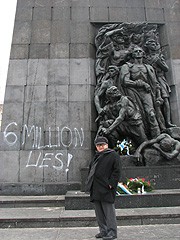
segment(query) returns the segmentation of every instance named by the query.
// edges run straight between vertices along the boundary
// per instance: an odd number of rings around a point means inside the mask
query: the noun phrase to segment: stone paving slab
[[[98,231],[98,227],[88,227],[84,228],[43,228],[33,229],[29,228],[19,229],[0,229],[0,239],[3,240],[95,240],[95,235]],[[128,226],[122,226],[118,227],[118,240],[180,240],[180,224],[171,224],[169,225],[154,225]]]

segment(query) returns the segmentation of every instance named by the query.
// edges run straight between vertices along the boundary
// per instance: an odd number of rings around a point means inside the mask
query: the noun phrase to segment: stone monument
[[[180,62],[179,41],[180,36],[179,25],[179,5],[178,1],[138,0],[125,0],[121,1],[113,0],[17,0],[17,6],[4,102],[1,133],[0,156],[0,165],[2,170],[0,174],[1,194],[56,194],[65,193],[68,189],[79,188],[81,180],[81,169],[86,168],[94,152],[94,139],[98,131],[106,135],[107,126],[101,126],[102,114],[94,103],[94,98],[101,98],[110,85],[115,86],[126,101],[126,111],[128,106],[136,112],[135,129],[132,125],[133,119],[129,120],[131,128],[124,134],[138,140],[136,148],[146,141],[152,140],[164,130],[177,142],[178,132],[171,129],[180,126],[180,114],[179,110],[180,100],[180,77],[179,70]],[[135,49],[135,45],[146,54],[146,62],[142,63],[153,67],[158,81],[157,87],[153,85],[158,92],[160,82],[166,79],[168,87],[167,95],[161,95],[156,99],[159,104],[155,110],[154,125],[149,123],[149,119],[147,114],[143,118],[143,112],[128,91],[128,80],[120,84],[125,75],[120,69],[126,69],[128,64],[134,64],[129,49]],[[156,70],[155,66],[157,62],[152,58],[157,54],[162,54],[163,68]],[[106,58],[103,51],[114,51],[105,62],[101,60]],[[145,92],[152,91],[145,83]],[[102,105],[100,100],[100,108],[107,108],[108,104]],[[115,124],[112,128],[114,132],[117,130]],[[156,49],[152,48],[155,40]],[[174,181],[179,181],[178,175]],[[108,48],[108,44],[114,47]],[[101,81],[105,82],[102,87]],[[113,31],[117,32],[115,37]],[[111,90],[108,97],[111,97]],[[141,80],[138,85],[142,85]],[[109,105],[114,104],[109,101]],[[170,170],[171,173],[176,170]]]

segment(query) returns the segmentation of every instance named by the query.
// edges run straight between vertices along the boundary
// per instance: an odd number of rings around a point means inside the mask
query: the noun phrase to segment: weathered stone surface
[[[46,86],[36,86],[32,85],[30,86],[26,86],[25,89],[25,94],[24,101],[27,102],[45,102],[47,100],[46,97]]]
[[[156,23],[160,23],[162,22],[163,24],[164,20],[164,13],[163,9],[157,8],[148,8],[146,9],[146,13],[147,21],[148,21]]]
[[[83,7],[81,6],[85,7],[83,6],[89,6],[90,5],[90,1],[88,0],[78,0],[74,1],[71,1],[71,6],[74,7]]]
[[[13,124],[9,127],[8,126],[8,131],[20,131],[21,129],[22,124],[23,120],[23,103],[21,102],[22,103],[16,102],[12,102],[14,103],[7,103],[4,105],[3,112],[2,123],[1,130],[4,131],[6,127],[10,124],[15,122],[16,124],[17,125]]]
[[[55,20],[57,21],[52,21],[51,38],[51,43],[68,43],[70,40],[70,25],[69,21],[65,20]]]
[[[82,7],[78,6],[80,7],[73,7],[71,11],[72,21],[76,21],[81,22],[89,21],[89,7]]]
[[[26,85],[27,69],[27,60],[10,60],[9,65],[8,73],[7,78],[7,85],[20,85],[18,86]]]
[[[31,43],[50,43],[51,40],[50,39],[51,25],[51,21],[49,20],[36,20],[35,22],[35,19],[32,23],[31,41]]]
[[[46,103],[44,102],[32,102],[34,101],[30,102],[24,103],[24,111],[23,109],[24,114],[23,125],[26,124],[28,126],[36,125],[39,126],[43,127],[45,123]]]
[[[72,22],[70,26],[70,35],[71,43],[89,43],[89,36],[90,28],[88,24],[87,26],[87,23],[76,22]]]
[[[18,7],[16,11],[16,20],[25,21],[30,21],[32,20],[33,12],[33,8],[31,6],[27,6],[28,4],[26,6],[22,7]]]
[[[69,58],[70,53],[69,44],[70,43],[54,43],[56,44],[51,44],[50,47],[50,58],[53,59],[65,58]]]
[[[0,143],[1,141],[0,147],[0,151],[19,151],[20,149],[20,132],[16,132],[16,131],[11,132],[3,131],[5,132],[0,132]]]
[[[86,85],[90,83],[89,68],[89,59],[84,58],[82,59],[77,59],[75,58],[70,60],[70,83],[73,84],[82,84]]]
[[[52,85],[48,85],[50,86],[47,86],[47,96],[48,102],[55,102],[53,103],[58,102],[68,102],[69,96],[68,85],[60,85],[56,86]]]
[[[144,8],[145,7],[144,2],[144,0],[136,0],[130,1],[132,0],[127,0],[127,7],[133,7],[137,8],[135,7],[140,8]]]
[[[48,150],[44,151],[44,159],[43,163],[44,167],[44,178],[46,182],[62,182],[66,183],[69,179],[68,178],[68,171],[66,171],[67,167],[68,155],[67,150],[61,150],[53,151]]]
[[[90,86],[82,84],[77,84],[73,85],[70,85],[69,90],[69,101],[72,102],[78,102],[76,101],[87,102],[89,100],[90,94]]]
[[[30,0],[27,2],[23,0],[18,0],[17,2],[17,6],[18,10],[20,8],[30,7],[34,7],[35,3],[35,0]]]
[[[116,22],[117,21],[118,23],[119,19],[120,19],[125,22],[128,21],[127,16],[127,8],[119,7],[111,7],[110,5],[109,10],[109,20],[112,21]]]
[[[134,8],[129,7],[128,9],[127,7],[127,21],[129,22],[133,22],[137,21],[140,22],[144,22],[146,20],[145,16],[145,12],[144,8],[138,8],[134,7]]]
[[[120,0],[122,1],[116,0],[108,0],[105,2],[107,2],[109,7],[127,7],[127,1],[125,0]],[[97,1],[93,0],[93,4],[96,4],[96,2]],[[102,6],[102,1],[101,4]]]
[[[166,4],[164,0],[159,0],[161,1],[157,0],[145,0],[145,7],[148,8],[160,8],[165,7],[165,3]]]
[[[27,81],[27,85],[36,85],[41,86],[47,85],[48,79],[48,68],[49,60],[47,59],[29,59],[28,62],[28,70]]]
[[[69,82],[69,59],[52,59],[49,61],[48,72],[48,85],[67,85]]]
[[[47,1],[41,0],[35,0],[34,6],[36,7],[40,7],[38,6],[43,7],[52,6],[53,2],[53,0],[45,0]]]
[[[50,126],[52,130],[56,130],[57,127],[62,128],[65,126],[67,126],[69,118],[68,113],[69,111],[68,106],[68,102],[58,102],[54,101],[56,102],[47,102],[46,109],[46,113],[45,115],[49,117],[45,119],[46,124],[45,127],[46,130],[48,130]]]
[[[0,171],[0,182],[8,182],[15,183],[19,181],[19,151],[1,151],[1,157],[0,161],[1,167],[3,170],[4,171]]]
[[[12,44],[10,56],[10,59],[27,59],[29,55],[29,45],[27,44]]]
[[[30,49],[29,58],[32,59],[48,59],[49,57],[50,48],[49,44],[42,44],[38,43],[40,44],[32,44],[30,45]]]
[[[89,0],[90,7],[91,6],[99,7],[103,7],[106,6],[104,7],[108,6],[108,1],[98,0]]]
[[[31,22],[29,21],[23,22],[19,21],[15,21],[13,36],[12,43],[15,44],[29,44],[31,40]]]
[[[51,15],[51,9],[50,5],[49,7],[43,7],[39,6],[41,7],[37,6],[39,7],[35,7],[33,13],[33,20],[51,20],[52,16]]]
[[[75,102],[69,102],[68,110],[69,112],[69,127],[72,128],[81,128],[85,131],[86,130],[90,130],[91,117],[91,107],[90,102],[84,102],[78,101],[80,102],[73,101]]]
[[[42,154],[41,151],[37,150],[34,150],[30,151],[20,151],[20,160],[19,158],[20,166],[20,170],[19,174],[20,182],[25,182],[27,183],[36,182],[40,183],[43,182],[43,176],[44,168],[42,167],[40,167],[42,163],[42,156],[39,157],[40,154]],[[39,163],[38,161],[39,159]],[[40,158],[41,157],[41,160]]]
[[[73,156],[73,157],[70,164],[69,168],[68,177],[68,181],[73,181],[73,179],[78,177],[78,181],[81,181],[81,177],[79,173],[79,169],[80,169],[84,166],[90,165],[89,164],[89,159],[93,158],[92,157],[91,152],[91,150],[78,149],[79,150],[75,149],[71,151],[71,153]]]
[[[5,99],[5,103],[13,103],[15,102],[19,103],[17,102],[22,103],[24,100],[24,86],[16,86],[12,85],[14,86],[7,86],[6,88]],[[12,93],[13,91],[13,95]]]
[[[89,54],[94,60],[95,56],[95,50],[92,44],[89,44],[74,43],[70,44],[70,58],[78,59],[79,58],[88,58]]]
[[[55,20],[69,20],[70,18],[70,7],[63,6],[59,7],[55,7],[57,6],[53,7],[52,12],[52,19]]]
[[[56,7],[60,7],[58,6],[62,7],[67,6],[71,6],[71,2],[73,1],[70,0],[53,0],[53,6]]]
[[[90,20],[93,22],[108,22],[109,16],[108,12],[108,8],[103,6],[104,7],[90,7]]]
[[[179,45],[180,32],[179,29],[179,25],[180,21],[176,21],[178,22],[169,22],[167,25],[167,27],[169,39],[170,48],[172,46],[170,45],[175,46],[176,46],[177,49]],[[172,59],[173,58],[175,58],[173,55]],[[180,59],[178,58],[176,58],[176,59]]]

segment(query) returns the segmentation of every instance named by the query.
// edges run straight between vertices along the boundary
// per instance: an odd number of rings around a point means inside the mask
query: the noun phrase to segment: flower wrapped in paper
[[[117,192],[117,195],[125,194],[129,194],[130,195],[139,193],[139,192],[143,194],[147,192],[149,192],[153,190],[153,188],[150,181],[146,181],[145,178],[141,178],[137,177],[138,178],[131,178],[127,179],[126,183],[118,183],[117,189],[116,194]]]

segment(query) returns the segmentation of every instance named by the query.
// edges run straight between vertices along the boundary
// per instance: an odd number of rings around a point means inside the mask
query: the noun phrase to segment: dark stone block
[[[43,58],[47,59],[49,58],[50,46],[49,44],[31,44],[30,47],[30,54],[29,58],[36,59],[45,59]]]
[[[123,167],[122,172],[123,176],[122,177],[122,181],[126,181],[126,178],[137,178],[135,177],[145,178],[151,181],[154,186],[155,189],[179,189],[180,175],[179,165],[175,165],[175,166],[151,166],[146,167],[144,166],[136,167],[138,166],[127,167]],[[85,191],[85,182],[87,178],[88,170],[88,168],[82,168],[81,171],[81,181],[82,179],[81,191]]]
[[[173,191],[167,190],[167,192],[165,191],[166,190],[162,191],[158,190],[160,191],[155,191],[150,193],[144,194],[137,194],[131,195],[123,194],[125,195],[116,196],[115,205],[116,208],[136,208],[157,207],[162,207],[179,206],[180,191]],[[65,208],[66,210],[70,210],[93,209],[94,207],[90,200],[89,194],[83,192],[73,191],[68,191],[65,197]]]

